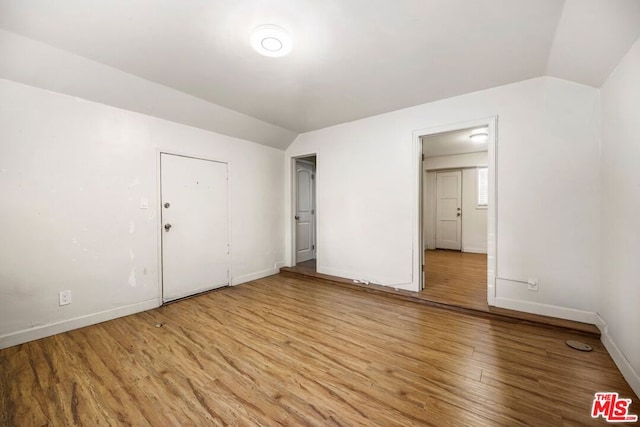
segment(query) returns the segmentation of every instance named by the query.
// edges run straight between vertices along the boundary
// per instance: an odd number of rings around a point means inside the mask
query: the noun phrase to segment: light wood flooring
[[[421,293],[422,298],[438,303],[485,311],[490,310],[487,301],[487,254],[465,253],[459,251],[439,250],[426,250],[425,255],[425,288]],[[316,272],[316,259],[298,263],[295,268],[295,272],[310,275]]]
[[[424,298],[435,302],[479,310],[488,311],[489,307],[487,303],[487,254],[466,253],[457,251],[441,250],[426,250],[425,255],[425,284],[422,293]]]
[[[544,327],[471,316],[309,278],[292,277],[281,274],[239,286],[218,290],[156,309],[9,348],[0,351],[0,426],[80,425],[176,426],[181,425],[356,425],[517,426],[605,425],[604,420],[589,417],[594,392],[615,391],[632,400],[631,413],[640,413],[637,400],[597,338]],[[566,339],[579,339],[595,347],[592,353],[582,353],[565,346]]]
[[[316,259],[298,264],[294,267],[283,267],[280,272],[297,277],[311,277],[372,293],[384,294],[398,298],[489,318],[539,323],[554,327],[567,328],[599,337],[601,332],[595,325],[488,306],[486,284],[486,255],[439,250],[433,251],[425,251],[425,262],[427,273],[425,290],[418,292],[399,290],[374,284],[366,285],[355,284],[348,279],[316,272]]]

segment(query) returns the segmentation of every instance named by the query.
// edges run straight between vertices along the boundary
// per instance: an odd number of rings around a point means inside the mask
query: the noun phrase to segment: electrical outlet
[[[60,291],[59,294],[59,304],[60,306],[67,305],[71,304],[72,300],[71,295],[71,291],[69,290],[65,290],[67,291]]]
[[[529,291],[538,291],[538,280],[534,278],[527,280],[527,287]]]

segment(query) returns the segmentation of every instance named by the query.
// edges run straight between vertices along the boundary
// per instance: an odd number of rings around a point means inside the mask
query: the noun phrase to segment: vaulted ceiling
[[[0,28],[240,113],[295,134],[419,104],[548,74],[598,88],[640,35],[640,0],[627,0],[227,0],[0,0]],[[290,31],[294,41],[293,52],[284,58],[260,57],[249,45],[250,30],[261,24],[276,24]],[[143,99],[125,100],[134,107]],[[134,96],[123,91],[121,97]]]

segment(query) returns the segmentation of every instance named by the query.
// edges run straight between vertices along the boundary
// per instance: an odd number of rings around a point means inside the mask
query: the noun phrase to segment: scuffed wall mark
[[[128,279],[128,283],[130,286],[134,288],[138,286],[137,285],[135,270],[135,266],[131,271]]]
[[[76,238],[75,237],[71,239],[72,243],[74,244],[78,244],[78,242]]]
[[[143,270],[143,275],[147,275],[147,269],[145,266]]]
[[[131,260],[132,262],[135,258],[135,254],[132,249],[130,249],[129,254]]]
[[[129,233],[132,234],[135,232],[135,224],[133,220],[130,220],[129,227]]]
[[[135,177],[131,183],[130,183],[128,188],[131,189],[137,186],[141,183],[139,177]]]

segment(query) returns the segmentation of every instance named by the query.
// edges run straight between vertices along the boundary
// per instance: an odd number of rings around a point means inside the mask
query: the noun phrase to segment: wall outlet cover
[[[71,304],[71,293],[70,289],[65,291],[60,291],[59,294],[59,304],[60,306],[67,305]]]

